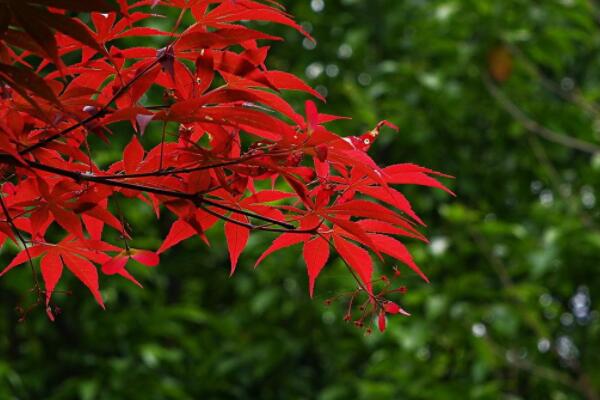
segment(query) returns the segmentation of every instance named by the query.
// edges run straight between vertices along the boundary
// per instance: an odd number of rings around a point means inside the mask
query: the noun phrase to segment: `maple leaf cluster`
[[[367,153],[383,126],[396,127],[384,121],[362,136],[341,136],[327,129],[326,124],[342,117],[320,113],[312,100],[299,114],[281,96],[282,91],[302,91],[323,101],[322,96],[294,75],[265,67],[269,47],[263,43],[282,39],[248,27],[248,20],[287,25],[310,37],[277,2],[244,0],[119,0],[115,6],[102,0],[0,0],[0,169],[2,177],[0,204],[0,243],[10,240],[22,249],[0,275],[29,264],[35,277],[39,272],[43,282],[35,283],[40,303],[44,303],[49,317],[54,319],[52,296],[64,271],[68,270],[88,288],[98,303],[104,307],[99,287],[99,274],[119,275],[141,286],[128,269],[131,260],[150,267],[158,265],[160,254],[195,235],[208,242],[205,232],[222,220],[233,272],[253,230],[279,234],[255,265],[277,250],[302,243],[312,297],[316,279],[330,258],[330,248],[334,249],[357,280],[357,293],[366,295],[368,314],[378,315],[380,330],[385,329],[385,314],[407,313],[386,298],[388,278],[383,292],[375,293],[373,255],[383,261],[383,254],[398,260],[427,280],[399,238],[426,240],[417,228],[423,224],[405,197],[394,185],[412,184],[449,190],[436,180],[440,173],[409,163],[380,168]],[[175,220],[159,248],[154,251],[130,247],[131,231],[117,204],[120,198],[147,203],[159,219],[168,214]],[[116,147],[125,134],[130,138],[119,159],[106,166],[98,162],[92,142],[98,138]],[[177,11],[180,15],[168,32],[151,27],[161,13]],[[148,37],[164,41],[163,47],[127,47],[123,38]],[[161,141],[151,140],[145,133],[152,124],[162,129]],[[162,90],[162,104],[150,104],[146,95],[151,90]],[[122,126],[131,125],[130,134]]]

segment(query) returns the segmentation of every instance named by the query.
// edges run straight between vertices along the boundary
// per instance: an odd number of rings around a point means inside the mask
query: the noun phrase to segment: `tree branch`
[[[29,167],[35,169],[51,173],[70,178],[76,181],[89,181],[108,186],[117,187],[165,196],[175,198],[192,201],[196,204],[204,204],[219,208],[228,211],[274,224],[290,230],[297,229],[294,225],[268,217],[220,203],[197,194],[187,193],[172,190],[153,187],[115,180],[80,172],[71,171],[56,167],[39,163],[35,161],[26,161]],[[15,158],[7,154],[0,154],[0,163],[15,165],[23,165]]]
[[[285,152],[273,153],[268,154],[262,153],[258,153],[235,159],[192,167],[175,169],[166,169],[143,173],[123,174],[106,175],[98,176],[98,178],[118,180],[119,179],[128,179],[150,177],[170,176],[176,174],[185,174],[199,171],[235,165],[263,156],[276,156],[288,154],[289,150]]]
[[[576,150],[592,154],[596,154],[600,153],[600,145],[575,138],[556,132],[540,124],[528,116],[499,89],[491,80],[486,73],[482,80],[487,90],[503,109],[507,112],[525,128],[530,132],[535,134],[548,141]]]

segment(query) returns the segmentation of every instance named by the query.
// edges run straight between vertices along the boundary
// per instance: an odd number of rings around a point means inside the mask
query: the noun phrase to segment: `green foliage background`
[[[285,3],[319,42],[315,47],[290,30],[272,29],[288,38],[286,44],[275,44],[269,66],[297,73],[329,96],[325,111],[354,117],[338,125],[339,131],[355,135],[372,127],[384,117],[401,126],[401,133],[384,131],[371,153],[381,163],[414,162],[457,176],[450,186],[459,196],[455,199],[423,188],[406,188],[416,210],[427,223],[431,244],[410,243],[416,259],[433,282],[429,286],[407,271],[403,276],[410,290],[400,301],[414,316],[390,318],[387,333],[367,336],[343,320],[344,303],[324,307],[323,300],[353,285],[338,260],[331,263],[317,283],[317,299],[309,300],[305,273],[298,248],[268,258],[256,272],[251,265],[273,237],[255,234],[235,276],[230,280],[224,242],[219,232],[213,232],[211,249],[196,239],[167,253],[157,270],[134,269],[145,287],[144,291],[116,278],[102,280],[108,311],[101,311],[82,287],[71,279],[62,286],[75,291],[73,298],[57,297],[64,312],[53,325],[39,308],[20,324],[13,306],[30,302],[30,276],[26,268],[0,280],[0,399],[368,399],[599,399],[600,387],[599,251],[600,113],[600,10],[594,0],[443,0],[298,0]],[[171,221],[152,224],[149,209],[137,207],[129,213],[138,245],[155,246]],[[502,83],[489,78],[489,54],[507,48],[514,68]],[[571,148],[572,137],[585,141],[586,152]],[[2,263],[8,262],[15,249],[2,249]],[[301,108],[304,97],[291,96]]]

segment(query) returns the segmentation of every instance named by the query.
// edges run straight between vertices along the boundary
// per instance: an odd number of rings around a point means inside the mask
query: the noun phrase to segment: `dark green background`
[[[56,296],[63,313],[53,325],[38,308],[21,324],[13,307],[31,302],[29,273],[24,269],[0,279],[0,399],[460,399],[598,399],[600,391],[600,322],[598,313],[600,242],[598,199],[600,156],[547,139],[576,138],[600,146],[600,47],[599,10],[594,0],[430,0],[298,0],[285,3],[319,42],[315,48],[291,30],[268,28],[287,37],[286,44],[275,44],[268,66],[297,73],[329,96],[323,111],[353,116],[354,120],[337,125],[339,132],[357,135],[385,117],[401,127],[401,132],[384,131],[371,153],[382,164],[414,162],[455,175],[457,180],[448,182],[458,198],[423,188],[405,188],[416,210],[427,223],[432,244],[410,243],[416,259],[433,283],[427,285],[408,272],[402,276],[410,290],[400,301],[414,316],[390,318],[388,332],[369,336],[343,321],[344,303],[324,307],[323,300],[352,286],[342,265],[334,259],[317,282],[317,297],[309,300],[306,275],[297,248],[269,257],[257,271],[251,265],[272,239],[271,235],[254,235],[235,276],[230,279],[222,233],[214,231],[211,249],[195,239],[165,254],[158,270],[132,266],[146,288],[141,290],[117,278],[101,280],[108,311],[101,311],[87,292],[71,279],[61,285],[75,291],[73,297]],[[147,208],[135,208],[129,214],[138,246],[158,246],[159,235],[168,232],[169,219],[154,225]],[[509,50],[514,69],[503,83],[488,78],[489,54],[501,46]],[[6,248],[1,255],[5,264],[15,249]],[[289,97],[301,108],[304,97],[295,95]]]

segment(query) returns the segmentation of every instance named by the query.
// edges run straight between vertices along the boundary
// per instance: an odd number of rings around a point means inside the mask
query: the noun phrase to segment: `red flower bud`
[[[401,314],[406,316],[410,316],[411,315],[395,303],[390,301],[391,302],[387,302],[384,306],[384,309],[385,313],[392,314]]]
[[[381,311],[378,316],[378,327],[381,332],[384,332],[386,328],[386,321],[385,312]]]

